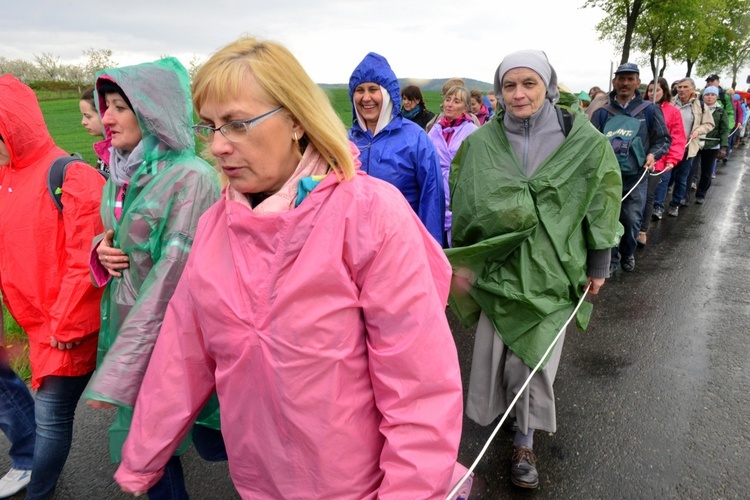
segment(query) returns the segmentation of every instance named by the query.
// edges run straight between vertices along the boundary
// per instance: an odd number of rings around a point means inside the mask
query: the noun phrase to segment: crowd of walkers
[[[371,52],[354,68],[348,85],[354,119],[348,130],[290,51],[273,42],[242,38],[214,53],[190,82],[185,68],[174,58],[97,72],[95,89],[81,97],[82,126],[97,138],[98,169],[69,157],[56,187],[49,174],[66,154],[52,142],[33,91],[11,75],[0,76],[0,284],[7,309],[28,334],[34,397],[8,366],[6,348],[0,348],[0,427],[11,442],[12,469],[0,480],[0,499],[26,489],[26,499],[51,499],[70,449],[75,409],[80,397],[97,410],[118,412],[110,429],[110,457],[120,465],[114,477],[124,491],[153,498],[188,498],[179,456],[191,443],[206,461],[228,460],[231,479],[242,498],[445,498],[463,469],[456,464],[464,406],[458,358],[445,313],[446,304],[476,335],[464,412],[473,421],[488,426],[521,394],[510,414],[515,428],[510,478],[517,487],[536,488],[540,481],[533,447],[535,430],[556,432],[554,382],[570,317],[585,330],[593,307],[581,297],[598,292],[613,272],[634,270],[636,247],[646,244],[650,220],[678,216],[682,206],[707,201],[716,168],[743,140],[748,113],[740,94],[723,90],[713,74],[700,96],[689,77],[670,85],[662,78],[648,84],[642,96],[639,66],[627,62],[616,70],[609,94],[596,87],[576,95],[565,90],[543,51],[525,50],[506,55],[496,70],[492,93],[470,90],[460,78],[446,81],[438,114],[428,110],[418,86],[401,87],[385,57]],[[195,136],[206,143],[204,159],[195,155]],[[544,355],[558,333],[562,334],[549,355]]]

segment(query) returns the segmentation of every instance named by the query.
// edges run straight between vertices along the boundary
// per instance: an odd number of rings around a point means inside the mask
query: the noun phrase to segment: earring
[[[295,131],[293,134],[293,139],[295,142],[299,142],[298,141],[297,133]]]

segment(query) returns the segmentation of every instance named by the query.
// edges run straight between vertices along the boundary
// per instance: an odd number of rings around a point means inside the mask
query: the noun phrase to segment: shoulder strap
[[[84,161],[79,153],[74,153],[70,155],[58,158],[50,165],[47,176],[47,188],[53,202],[61,213],[63,209],[62,198],[62,188],[67,168],[71,163]],[[107,179],[109,174],[100,170],[94,169]]]
[[[560,126],[563,133],[566,138],[572,129],[574,120],[573,116],[567,109],[561,108],[556,106],[555,108]]]

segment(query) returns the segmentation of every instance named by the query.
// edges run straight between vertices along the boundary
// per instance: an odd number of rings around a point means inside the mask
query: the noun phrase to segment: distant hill
[[[398,80],[400,88],[402,88],[408,85],[415,85],[424,91],[436,91],[440,92],[444,83],[448,80],[448,78],[436,79],[423,79],[403,78]],[[493,90],[493,84],[472,79],[464,78],[469,90],[473,89],[477,89],[485,92]],[[340,83],[336,84],[318,84],[322,89],[348,89],[348,83]]]

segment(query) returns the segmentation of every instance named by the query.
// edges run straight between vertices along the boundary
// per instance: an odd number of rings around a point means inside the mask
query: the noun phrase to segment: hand
[[[107,410],[116,408],[116,405],[107,402],[96,400],[86,400],[86,404],[92,408],[97,410],[102,409]]]
[[[73,342],[61,342],[57,340],[54,336],[50,336],[50,343],[51,347],[56,348],[62,351],[72,349],[83,342],[80,340]]]
[[[699,135],[698,131],[693,131],[690,135],[689,141],[690,140],[692,140],[699,136]]]
[[[717,157],[718,160],[721,160],[725,158],[726,156],[726,147],[721,147]]]
[[[114,277],[122,277],[121,270],[129,267],[129,258],[121,249],[113,247],[114,230],[108,230],[96,250],[101,265],[106,268],[109,274]]]
[[[654,155],[650,154],[648,155],[647,156],[646,161],[644,165],[644,168],[650,171],[654,169],[655,160]]]
[[[667,163],[665,168],[664,171],[665,172],[671,170],[673,167],[674,169],[674,164],[668,163]]]
[[[588,277],[588,283],[590,284],[589,293],[593,295],[597,294],[605,282],[605,278],[596,278]]]

